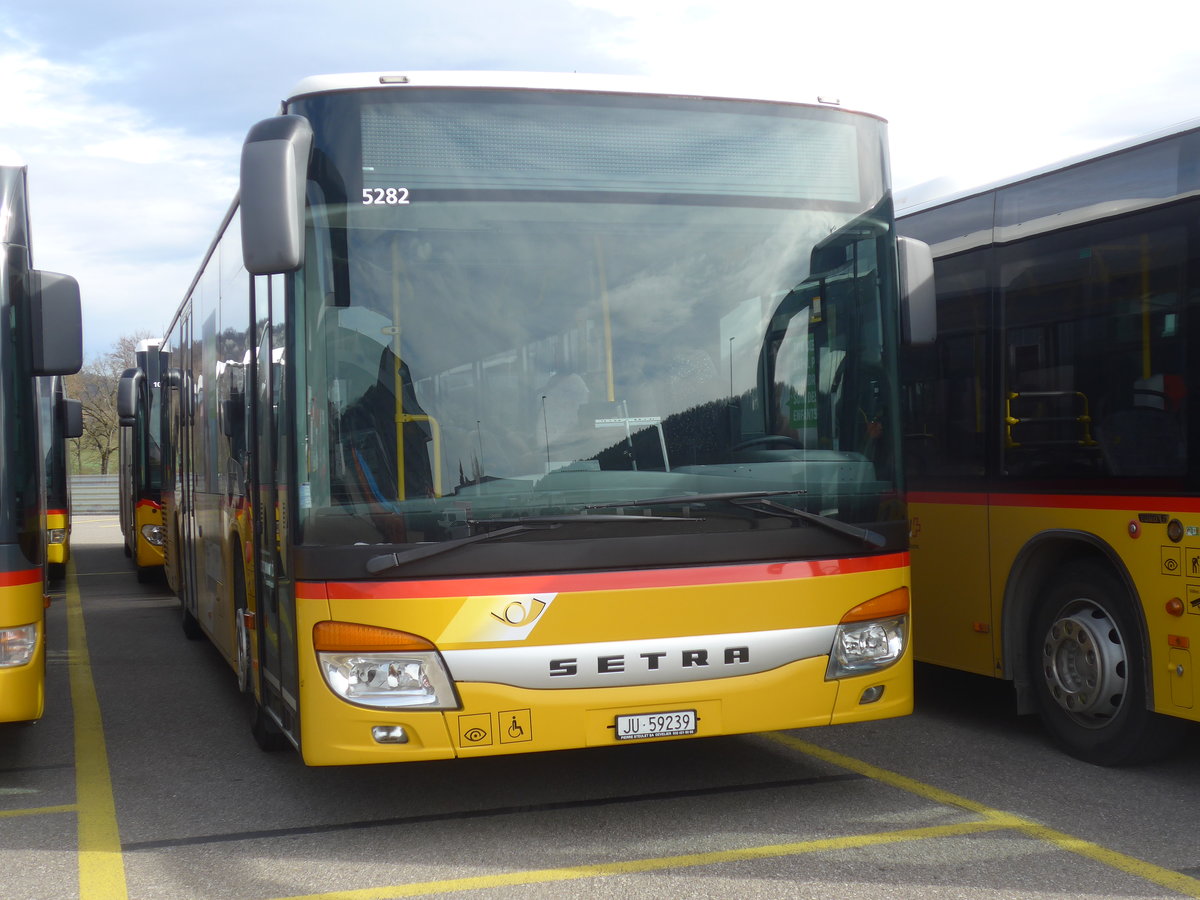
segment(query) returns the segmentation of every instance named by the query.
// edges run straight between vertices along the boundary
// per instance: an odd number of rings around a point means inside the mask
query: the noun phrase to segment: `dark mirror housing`
[[[936,339],[937,326],[934,272],[932,254],[929,245],[914,239],[902,236],[897,239],[901,296],[902,326],[902,338],[904,343],[912,345],[932,343]]]
[[[31,302],[30,334],[34,375],[64,375],[77,373],[82,365],[82,325],[80,291],[77,281],[71,276],[32,269],[28,274]]]
[[[251,275],[270,275],[293,271],[302,265],[304,257],[304,201],[307,167],[313,139],[312,129],[307,119],[293,115],[282,115],[261,121],[251,128],[244,142],[241,160],[240,188],[241,230],[244,266]]]
[[[136,420],[138,393],[141,380],[141,370],[134,368],[129,368],[124,371],[118,383],[117,392],[117,410],[119,425],[123,427],[135,425]]]
[[[63,403],[64,429],[63,433],[65,438],[72,439],[81,437],[83,433],[83,417],[81,401],[73,399],[64,399]]]

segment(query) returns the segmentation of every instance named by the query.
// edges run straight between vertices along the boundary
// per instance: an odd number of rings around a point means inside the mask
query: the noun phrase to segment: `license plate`
[[[695,710],[676,711],[615,716],[615,732],[617,740],[633,740],[696,734],[697,718]]]

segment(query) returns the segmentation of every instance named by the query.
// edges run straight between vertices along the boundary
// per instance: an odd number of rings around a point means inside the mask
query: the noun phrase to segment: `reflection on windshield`
[[[891,441],[885,422],[889,388],[885,382],[875,254],[881,234],[863,228],[822,251],[827,270],[808,273],[809,253],[792,261],[792,289],[747,295],[761,270],[759,253],[709,232],[703,245],[710,250],[645,241],[618,249],[612,238],[568,239],[510,227],[502,233],[427,237],[357,229],[345,236],[352,305],[308,304],[306,460],[301,504],[308,510],[336,509],[371,521],[365,537],[394,542],[449,539],[466,519],[572,511],[613,498],[727,490],[806,490],[796,502],[816,512],[840,512],[845,492],[891,489]],[[318,283],[306,295],[328,296]]]
[[[892,361],[882,356],[886,328],[879,287],[890,282],[890,212],[827,204],[795,208],[580,200],[553,202],[466,197],[424,202],[414,193],[411,204],[380,209],[331,203],[314,210],[298,327],[300,384],[308,384],[300,430],[300,513],[307,543],[404,543],[459,540],[480,532],[486,520],[573,514],[616,500],[725,492],[787,491],[774,502],[847,521],[878,522],[883,498],[895,493]],[[772,511],[747,505],[743,516],[713,517],[704,527],[735,530]],[[653,512],[661,519],[689,516],[685,506]]]

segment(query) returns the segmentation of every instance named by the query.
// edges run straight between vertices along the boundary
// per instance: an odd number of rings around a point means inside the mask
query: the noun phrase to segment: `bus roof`
[[[956,191],[930,199],[916,201],[896,210],[897,218],[913,214],[1026,181],[1054,172],[1083,164],[1094,160],[1200,128],[1200,118],[1185,121],[1160,130],[1112,144],[1081,154],[1063,159],[1040,167],[979,186]]]
[[[562,90],[607,93],[620,93],[766,101],[827,108],[841,108],[838,101],[817,96],[808,102],[797,100],[795,95],[772,90],[747,92],[737,87],[715,83],[692,83],[687,85],[630,75],[496,71],[414,71],[410,72],[366,72],[309,76],[300,81],[289,94],[288,101],[312,94],[350,90],[400,88],[407,86],[465,88],[499,88],[537,90]],[[847,109],[843,111],[879,119],[883,117]]]

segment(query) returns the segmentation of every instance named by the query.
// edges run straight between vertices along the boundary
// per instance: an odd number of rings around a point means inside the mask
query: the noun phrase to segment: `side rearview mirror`
[[[83,433],[83,417],[81,401],[73,399],[65,399],[63,408],[64,424],[63,434],[65,438],[72,439],[81,437]]]
[[[64,375],[77,373],[82,365],[82,325],[80,291],[77,281],[72,276],[32,269],[28,274],[31,304],[30,336],[32,348],[33,375]]]
[[[902,340],[908,345],[929,344],[935,340],[937,331],[935,286],[932,254],[929,245],[914,239],[901,236],[898,240]]]
[[[240,181],[241,232],[244,266],[251,275],[270,275],[293,271],[302,265],[304,258],[304,204],[306,176],[313,135],[311,125],[303,116],[283,115],[260,121],[249,130],[242,149]]]
[[[136,422],[138,392],[141,379],[141,370],[134,368],[129,368],[124,371],[118,383],[117,392],[117,409],[119,425],[123,427],[133,426]]]

